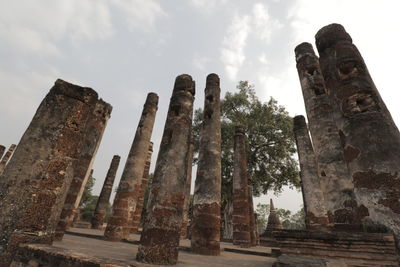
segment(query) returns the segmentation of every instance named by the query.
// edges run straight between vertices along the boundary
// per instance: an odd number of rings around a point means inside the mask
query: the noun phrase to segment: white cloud
[[[281,29],[283,25],[277,20],[272,18],[269,13],[267,6],[266,6],[261,3],[258,3],[253,6],[253,19],[252,19],[254,26],[254,30],[258,38],[266,42],[267,43],[269,43],[271,39],[271,35],[272,35],[274,31]]]
[[[166,17],[167,15],[158,2],[153,0],[148,0],[144,1],[140,0],[111,0],[114,6],[118,8],[126,14],[126,20],[131,28],[132,29],[140,29],[145,31],[149,31],[154,30],[156,20],[163,17]]]
[[[217,8],[224,5],[229,1],[226,0],[191,0],[190,2],[193,6],[201,11],[206,13],[210,13],[216,9]]]

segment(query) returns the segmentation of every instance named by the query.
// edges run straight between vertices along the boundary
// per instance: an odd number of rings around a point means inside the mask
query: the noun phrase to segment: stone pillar
[[[85,187],[90,175],[95,156],[99,147],[106,125],[111,113],[112,109],[111,105],[100,99],[96,104],[95,108],[89,118],[86,125],[84,132],[81,149],[80,150],[80,159],[75,162],[73,177],[74,177],[68,190],[67,196],[64,205],[56,231],[55,240],[62,240],[64,234],[68,227],[72,226],[74,217],[79,206]]]
[[[144,203],[144,197],[148,184],[149,174],[151,163],[151,159],[153,151],[153,144],[154,143],[150,142],[144,171],[141,182],[141,187],[139,192],[137,205],[135,210],[134,213],[131,224],[131,233],[137,233],[141,221],[141,217]]]
[[[194,252],[205,255],[220,255],[220,229],[221,225],[220,221],[221,189],[221,132],[220,109],[220,80],[217,74],[208,74],[206,83],[203,121],[199,149],[199,158],[195,183],[191,237],[191,247]]]
[[[97,99],[97,93],[92,89],[70,84],[61,80],[57,80],[54,86],[43,100],[31,122],[21,139],[18,146],[5,171],[0,177],[0,208],[1,212],[0,221],[0,266],[8,266],[13,254],[19,243],[31,242],[38,243],[51,243],[54,236],[55,229],[65,200],[66,195],[74,173],[75,161],[80,159],[80,149],[87,120],[94,110]]]
[[[320,65],[325,81],[327,91],[335,103],[333,112],[339,132],[344,150],[344,158],[354,185],[354,192],[356,200],[360,207],[356,215],[361,219],[364,229],[368,231],[381,231],[387,229],[393,232],[400,241],[400,210],[399,206],[400,186],[400,167],[399,163],[400,155],[400,134],[376,88],[365,64],[356,46],[352,44],[352,39],[342,26],[338,24],[331,24],[321,29],[316,35],[316,42],[320,57]]]
[[[250,241],[251,246],[256,246],[257,244],[257,240],[258,234],[257,236],[257,231],[256,227],[257,227],[255,219],[254,207],[253,200],[253,191],[252,178],[249,174],[248,179],[248,188],[249,208],[250,228]]]
[[[277,211],[274,206],[272,199],[270,199],[270,213],[268,219],[267,226],[265,231],[283,230],[283,226],[276,211]]]
[[[114,201],[112,210],[112,214],[109,219],[104,235],[106,240],[113,241],[119,241],[128,237],[132,226],[130,225],[138,202],[138,198],[145,166],[152,132],[158,105],[158,95],[154,93],[149,93],[146,99],[138,126],[135,135],[120,181]]]
[[[257,213],[254,213],[255,227],[256,243],[257,246],[260,245],[260,237],[259,230],[258,217]]]
[[[180,239],[184,239],[188,238],[189,216],[189,212],[190,200],[191,196],[190,193],[191,189],[192,171],[193,162],[194,150],[194,140],[193,135],[191,138],[188,156],[187,165],[188,168],[187,173],[187,177],[185,187],[185,199],[183,211],[183,217],[181,230],[181,234]]]
[[[4,172],[6,165],[8,162],[14,151],[16,147],[15,143],[14,145],[13,143],[9,148],[8,150],[3,157],[0,162],[0,175]]]
[[[112,189],[119,164],[120,160],[120,155],[114,155],[109,168],[105,179],[103,185],[101,192],[99,196],[93,216],[91,222],[91,229],[102,229],[103,224],[106,213],[107,208],[109,204],[109,200],[112,192]]]
[[[232,218],[233,228],[233,245],[240,245],[244,247],[249,247],[251,244],[250,227],[248,185],[248,166],[245,139],[245,130],[243,126],[235,126],[234,147],[234,159],[233,182],[233,214]]]
[[[318,166],[318,172],[320,179],[321,189],[324,195],[325,205],[330,223],[334,225],[334,229],[341,230],[360,230],[360,221],[357,215],[359,209],[353,193],[353,184],[350,178],[347,166],[344,160],[343,150],[338,130],[333,115],[332,101],[329,95],[326,93],[325,82],[320,69],[318,57],[315,54],[311,44],[307,43],[302,43],[295,48],[297,67],[304,99],[309,125],[309,130],[312,137],[312,141]]]
[[[0,159],[1,159],[5,151],[5,146],[1,145],[0,146]]]
[[[304,204],[306,215],[307,228],[311,230],[328,230],[329,224],[325,203],[324,195],[321,189],[320,180],[318,173],[318,168],[308,130],[307,125],[303,116],[295,116],[293,122],[293,129],[295,137],[300,166],[300,173],[302,185],[303,197],[305,202]]]
[[[155,170],[152,185],[149,196],[149,207],[140,241],[141,244],[138,249],[137,260],[154,264],[173,264],[177,263],[179,240],[183,214],[183,208],[185,197],[187,174],[187,162],[189,151],[192,124],[193,104],[195,92],[195,84],[190,75],[183,74],[176,78],[168,112]]]

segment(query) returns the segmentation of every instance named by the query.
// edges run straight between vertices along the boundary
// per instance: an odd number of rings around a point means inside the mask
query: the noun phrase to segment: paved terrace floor
[[[134,234],[130,235],[127,242],[115,242],[105,241],[100,238],[103,236],[103,231],[90,229],[71,228],[67,234],[65,234],[63,241],[55,242],[52,246],[68,250],[72,254],[86,256],[92,258],[97,258],[108,259],[113,262],[118,262],[126,266],[136,266],[140,267],[151,266],[160,266],[140,263],[135,260],[138,247],[138,242],[140,235]],[[198,255],[190,252],[190,240],[185,239],[180,241],[180,249],[177,267],[185,266],[188,267],[202,267],[207,266],[211,267],[228,266],[249,266],[256,267],[261,266],[266,267],[271,266],[276,259],[270,256],[271,248],[264,247],[242,248],[234,246],[230,243],[221,242],[221,247],[222,251],[220,256],[208,256]]]

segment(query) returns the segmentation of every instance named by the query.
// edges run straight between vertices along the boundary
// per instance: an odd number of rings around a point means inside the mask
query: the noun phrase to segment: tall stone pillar
[[[138,201],[135,209],[133,219],[132,217],[132,222],[129,222],[132,228],[130,229],[131,233],[135,233],[138,232],[139,224],[140,226],[142,212],[144,203],[144,197],[148,184],[149,174],[151,163],[151,159],[153,151],[153,144],[154,143],[150,142],[144,171],[141,182],[141,186],[138,197]]]
[[[257,239],[258,235],[257,233],[254,209],[253,198],[253,191],[252,178],[249,174],[248,179],[248,188],[249,208],[250,228],[250,241],[251,246],[256,246],[257,244]]]
[[[95,108],[89,118],[86,125],[84,132],[81,149],[80,150],[80,159],[75,162],[76,166],[74,166],[74,177],[69,188],[62,212],[61,213],[59,222],[56,229],[55,240],[62,240],[64,234],[68,227],[72,225],[74,217],[79,206],[83,193],[84,189],[89,178],[93,163],[103,135],[106,125],[111,113],[112,109],[111,105],[100,99],[96,104]]]
[[[191,76],[184,74],[176,78],[168,112],[155,170],[149,197],[149,207],[140,241],[141,244],[138,249],[137,260],[154,264],[173,264],[177,263],[179,240],[183,214],[183,208],[185,197],[185,186],[187,178],[187,162],[189,150],[191,134],[193,106],[195,91],[195,84]]]
[[[16,147],[15,143],[14,145],[13,143],[9,148],[7,152],[5,154],[1,159],[0,164],[0,174],[2,174],[3,173],[7,163],[12,155]]]
[[[184,239],[188,238],[189,216],[189,212],[190,200],[191,196],[190,193],[191,189],[192,171],[193,162],[194,150],[194,138],[195,137],[191,136],[190,144],[187,162],[187,177],[185,187],[185,199],[183,211],[183,217],[182,221],[181,234],[180,239]]]
[[[205,255],[220,255],[220,229],[221,225],[220,221],[221,189],[221,132],[220,109],[220,80],[217,74],[208,74],[206,83],[203,121],[199,149],[199,158],[195,183],[194,199],[193,206],[193,219],[191,233],[191,247],[194,252]]]
[[[234,159],[233,182],[233,214],[232,218],[233,228],[233,245],[240,245],[244,247],[248,247],[251,245],[250,226],[249,208],[248,169],[247,154],[245,140],[245,130],[243,126],[235,126],[234,147]]]
[[[354,191],[357,203],[361,206],[357,215],[361,219],[364,229],[368,231],[380,231],[387,229],[393,232],[400,241],[400,211],[399,207],[400,185],[399,181],[400,177],[400,134],[376,87],[358,50],[353,44],[350,36],[340,24],[331,24],[321,29],[316,35],[316,42],[320,57],[320,66],[325,80],[327,92],[333,100],[335,105],[333,112],[341,139],[344,152],[344,158],[349,170],[354,186]]]
[[[104,235],[107,241],[119,241],[128,237],[132,226],[128,225],[132,220],[138,201],[138,197],[140,192],[141,184],[144,171],[152,132],[158,105],[158,95],[154,93],[149,93],[146,99],[138,126],[135,135],[120,181],[114,201],[112,210],[112,214],[109,219]]]
[[[283,226],[279,218],[279,216],[277,213],[277,211],[274,206],[272,199],[270,199],[270,213],[268,219],[267,226],[265,230],[266,231],[282,230],[283,228]]]
[[[92,89],[70,84],[62,80],[58,80],[42,102],[27,129],[21,139],[18,146],[5,171],[0,177],[0,208],[1,212],[0,221],[0,266],[8,266],[17,247],[21,243],[29,242],[42,243],[51,243],[54,236],[55,229],[65,200],[66,194],[73,178],[75,162],[80,159],[80,149],[88,118],[93,111],[97,101],[97,93]]]
[[[318,168],[308,130],[307,125],[303,116],[295,116],[293,122],[293,129],[295,137],[300,166],[300,173],[302,185],[303,197],[305,202],[304,204],[306,215],[307,228],[311,230],[328,230],[329,226],[329,222],[327,212],[325,206],[325,202],[324,195],[321,189],[320,179],[318,175]]]
[[[109,200],[112,192],[112,189],[120,161],[120,155],[114,155],[109,168],[105,179],[103,185],[101,192],[99,196],[93,216],[91,222],[91,229],[102,229],[107,208],[109,204]]]
[[[5,146],[1,145],[0,146],[0,160],[2,158],[5,151]]]
[[[360,220],[357,214],[360,208],[358,206],[353,193],[353,184],[349,174],[347,166],[344,160],[343,150],[338,130],[333,115],[332,100],[326,91],[324,78],[323,78],[319,64],[319,59],[315,54],[311,44],[307,43],[302,43],[295,48],[297,67],[304,99],[309,125],[309,130],[312,137],[313,145],[318,166],[318,172],[320,179],[321,189],[324,195],[326,209],[328,213],[328,218],[334,229],[341,230],[360,230]]]

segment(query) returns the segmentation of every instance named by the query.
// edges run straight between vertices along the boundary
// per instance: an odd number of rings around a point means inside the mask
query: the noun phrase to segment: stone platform
[[[102,231],[98,230],[72,228],[64,237],[63,241],[55,242],[52,246],[39,244],[29,244],[21,245],[12,266],[13,267],[50,266],[77,267],[131,267],[135,266],[139,267],[156,266],[137,262],[135,258],[138,246],[137,244],[140,236],[132,234],[125,242],[111,242],[102,240]],[[272,257],[271,248],[261,247],[245,248],[241,248],[228,243],[221,243],[221,247],[222,251],[220,256],[204,256],[195,254],[190,252],[190,240],[181,240],[179,257],[177,267],[185,266],[189,267],[212,266],[242,266],[267,267],[272,265],[276,258]]]

